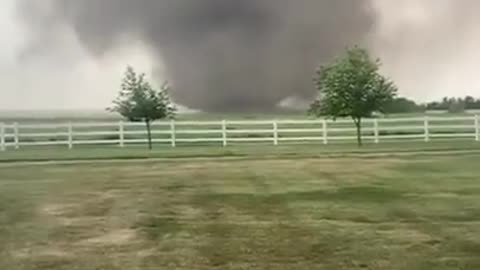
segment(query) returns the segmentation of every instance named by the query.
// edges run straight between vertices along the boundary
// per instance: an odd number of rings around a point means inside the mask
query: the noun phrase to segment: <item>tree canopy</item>
[[[380,60],[372,60],[367,50],[357,47],[348,50],[346,55],[335,60],[332,64],[320,67],[317,71],[315,79],[315,83],[319,92],[318,98],[312,105],[310,109],[310,113],[320,116],[322,115],[329,116],[335,119],[339,117],[348,117],[352,118],[357,128],[358,145],[362,145],[361,130],[361,124],[362,118],[371,117],[374,112],[383,112],[385,105],[393,99],[396,95],[397,89],[392,81],[380,74],[379,70],[380,66]]]
[[[145,122],[148,133],[149,148],[152,149],[151,126],[151,122],[159,119],[172,118],[175,116],[176,109],[170,99],[169,94],[170,87],[167,81],[164,83],[159,90],[154,89],[151,84],[147,81],[145,74],[137,74],[132,67],[128,67],[122,80],[121,89],[118,96],[113,102],[114,106],[108,110],[118,113],[130,121]]]

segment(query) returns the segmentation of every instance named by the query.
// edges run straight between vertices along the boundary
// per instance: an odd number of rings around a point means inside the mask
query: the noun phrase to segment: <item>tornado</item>
[[[316,95],[312,80],[316,67],[331,60],[349,46],[356,44],[366,44],[368,35],[374,27],[376,17],[371,1],[365,0],[135,0],[18,0],[18,10],[37,38],[48,35],[53,26],[64,25],[72,29],[80,42],[93,57],[100,56],[129,40],[140,40],[151,50],[155,63],[166,70],[154,72],[154,78],[159,80],[168,79],[173,86],[172,95],[175,102],[196,109],[213,112],[271,111],[283,100],[290,97],[309,99]]]

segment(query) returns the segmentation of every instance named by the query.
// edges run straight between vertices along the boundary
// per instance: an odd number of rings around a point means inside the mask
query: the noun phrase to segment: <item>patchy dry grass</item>
[[[123,269],[370,269],[416,270],[431,269],[480,269],[480,185],[478,181],[480,156],[448,157],[412,157],[407,158],[362,159],[350,158],[330,159],[181,161],[165,163],[151,162],[35,166],[29,165],[0,167],[0,269],[18,270]]]

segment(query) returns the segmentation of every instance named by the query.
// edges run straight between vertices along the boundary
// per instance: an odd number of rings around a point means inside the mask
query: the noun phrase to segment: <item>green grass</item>
[[[108,160],[112,159],[121,160],[146,159],[206,158],[224,157],[249,159],[254,158],[277,158],[281,157],[298,158],[335,157],[349,155],[375,155],[379,154],[386,155],[392,155],[414,153],[422,153],[427,154],[445,152],[480,152],[480,143],[470,140],[434,140],[428,143],[420,141],[407,141],[400,142],[383,142],[379,144],[367,143],[362,149],[351,143],[345,143],[324,145],[323,143],[295,144],[284,144],[277,146],[268,143],[250,144],[237,144],[225,147],[218,145],[181,145],[175,148],[163,145],[155,145],[154,150],[148,151],[146,145],[139,145],[122,148],[115,146],[77,146],[70,151],[67,146],[49,147],[27,147],[16,150],[11,149],[0,153],[0,163],[26,161],[58,161],[81,160]]]
[[[0,269],[17,270],[126,269],[306,269],[438,270],[480,269],[480,208],[479,155],[386,157],[369,159],[356,157],[336,158],[291,158],[287,155],[267,157],[259,154],[245,159],[203,159],[58,165],[0,164]]]

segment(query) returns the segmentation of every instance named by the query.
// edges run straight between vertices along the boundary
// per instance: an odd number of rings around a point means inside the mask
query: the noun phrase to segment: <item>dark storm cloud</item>
[[[319,63],[326,61],[349,45],[363,42],[374,21],[373,13],[368,0],[151,0],[59,0],[43,1],[21,0],[20,11],[34,29],[37,36],[47,35],[52,25],[66,24],[73,28],[82,44],[94,55],[100,55],[116,47],[120,40],[140,39],[154,51],[160,66],[166,66],[167,76],[175,86],[173,94],[176,101],[193,108],[214,111],[270,110],[284,98],[295,95],[308,97],[314,94],[311,79],[314,69]]]

